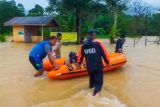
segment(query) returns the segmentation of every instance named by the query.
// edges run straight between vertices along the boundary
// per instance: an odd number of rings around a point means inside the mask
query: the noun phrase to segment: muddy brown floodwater
[[[128,61],[126,65],[114,71],[109,72],[104,74],[104,84],[103,89],[99,98],[95,99],[92,96],[92,90],[88,89],[88,76],[67,80],[51,80],[47,78],[45,73],[42,77],[36,78],[33,77],[35,71],[31,64],[29,63],[28,59],[28,55],[31,48],[34,44],[14,43],[0,43],[0,107],[160,107],[160,46],[151,44],[146,47],[144,45],[144,38],[133,48],[133,40],[128,39],[124,46],[124,53]],[[70,46],[62,46],[62,56],[66,58],[70,50],[77,51],[80,47],[75,45]],[[109,51],[112,52],[114,51],[114,45],[109,45],[108,41],[103,40],[107,46]]]

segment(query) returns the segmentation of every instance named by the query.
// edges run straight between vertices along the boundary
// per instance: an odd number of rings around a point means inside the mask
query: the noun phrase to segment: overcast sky
[[[147,4],[154,6],[152,7],[156,7],[160,8],[160,0],[142,0],[147,3],[149,3]]]
[[[14,0],[17,2],[15,3],[20,3],[24,5],[22,6],[24,6],[26,10],[30,10],[30,9],[34,8],[35,4],[39,4],[41,6],[45,8],[48,4],[47,0]]]
[[[38,4],[42,6],[42,7],[46,7],[48,4],[47,0],[15,0],[17,4],[18,3],[22,3],[27,11],[28,10],[29,10],[34,7],[35,4]],[[160,0],[142,0],[145,2],[154,7],[159,8],[160,8]]]

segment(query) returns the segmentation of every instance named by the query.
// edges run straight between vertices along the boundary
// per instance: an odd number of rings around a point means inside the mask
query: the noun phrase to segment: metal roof
[[[13,18],[3,24],[6,26],[10,26],[19,25],[25,25],[40,26],[51,26],[58,27],[58,23],[52,18],[54,17],[42,16],[39,16],[35,17],[17,17]]]

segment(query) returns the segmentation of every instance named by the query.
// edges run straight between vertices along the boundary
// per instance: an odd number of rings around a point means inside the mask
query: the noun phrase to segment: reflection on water
[[[160,66],[159,68],[160,59],[159,55],[160,51],[159,46],[155,45],[150,45],[144,48],[144,42],[142,39],[136,47],[132,47],[133,40],[127,38],[127,42],[124,47],[124,53],[128,60],[128,63],[124,66],[114,71],[109,72],[104,75],[104,84],[102,92],[100,97],[96,99],[91,96],[93,90],[88,90],[88,76],[84,77],[67,80],[51,80],[46,77],[46,73],[40,78],[33,78],[35,71],[31,64],[29,63],[28,58],[28,54],[33,44],[14,43],[0,43],[0,103],[0,107],[62,107],[159,107],[160,105],[159,98],[160,100],[160,80],[159,76]],[[80,46],[73,45],[71,46],[62,46],[62,56],[67,57],[70,50],[71,51],[75,51],[77,52]],[[107,40],[103,40],[108,47],[109,52],[114,52],[114,45],[109,45]]]

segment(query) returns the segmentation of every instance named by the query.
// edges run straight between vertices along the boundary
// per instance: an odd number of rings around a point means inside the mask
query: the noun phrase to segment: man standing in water
[[[45,41],[37,43],[32,49],[29,55],[29,59],[34,68],[38,71],[34,76],[37,77],[42,75],[44,71],[42,61],[48,54],[48,57],[51,63],[55,68],[56,70],[57,68],[58,70],[59,66],[60,65],[56,64],[55,60],[52,56],[52,45],[53,47],[56,43],[57,39],[55,36],[51,36],[49,41]]]
[[[103,69],[102,56],[107,66],[109,63],[109,62],[105,54],[105,52],[103,48],[99,42],[95,40],[96,35],[94,31],[95,30],[89,30],[88,33],[88,37],[87,42],[86,40],[81,48],[81,49],[80,53],[81,52],[79,55],[80,55],[78,59],[79,59],[78,63],[81,64],[83,60],[84,56],[85,57],[87,69],[89,77],[89,82],[90,88],[95,88],[94,91],[93,96],[98,96],[101,90],[103,83]]]
[[[62,33],[58,32],[60,33],[57,33],[57,40],[56,44],[53,48],[53,53],[56,59],[57,58],[61,58],[61,42],[60,42],[62,38]]]
[[[118,38],[118,40],[116,42],[115,53],[122,53],[123,52],[122,48],[123,50],[123,45],[125,42],[125,33],[123,29],[122,29],[120,33],[120,38]]]
[[[118,38],[118,40],[116,42],[115,53],[122,53],[123,52],[122,48],[123,50],[123,45],[125,41],[125,39],[123,38]]]

